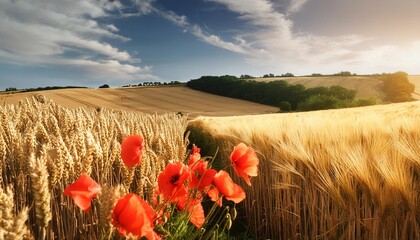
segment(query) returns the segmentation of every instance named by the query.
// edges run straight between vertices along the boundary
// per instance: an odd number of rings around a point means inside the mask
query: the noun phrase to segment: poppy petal
[[[238,203],[245,199],[245,193],[241,187],[233,182],[233,181],[228,173],[222,170],[215,175],[213,179],[213,183],[214,185],[223,196],[228,200],[235,201],[233,202]]]
[[[189,209],[190,215],[190,222],[194,224],[197,228],[200,228],[203,224],[205,221],[205,217],[203,207],[201,203],[194,205]]]
[[[121,144],[121,157],[124,163],[127,167],[133,167],[139,164],[140,164],[143,152],[143,139],[141,135],[131,135],[124,139]]]
[[[244,143],[241,143],[235,146],[233,151],[230,156],[231,161],[235,172],[238,176],[243,178],[248,185],[251,186],[251,182],[250,181],[249,176],[258,176],[258,168],[259,160],[255,152],[251,147],[247,147]]]
[[[89,211],[92,199],[96,197],[101,190],[100,185],[91,178],[87,174],[83,173],[76,181],[67,187],[64,191],[64,196],[70,196],[73,200],[76,205],[84,211]]]
[[[136,236],[142,237],[150,234],[149,232],[154,229],[153,223],[156,217],[156,214],[149,204],[137,195],[132,193],[126,195],[120,199],[118,201],[113,210],[112,215],[112,223],[118,230],[121,236],[125,236],[128,232]]]

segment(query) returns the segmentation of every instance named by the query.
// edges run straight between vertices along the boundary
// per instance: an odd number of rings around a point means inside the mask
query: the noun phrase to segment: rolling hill
[[[322,86],[327,87],[331,86],[336,85],[349,89],[356,90],[356,98],[365,98],[376,97],[379,99],[383,99],[383,94],[380,89],[381,81],[378,77],[372,76],[323,76],[319,77],[286,77],[264,78],[257,78],[252,80],[261,81],[266,81],[283,80],[291,84],[301,84],[307,88],[319,87]],[[414,92],[413,97],[420,100],[420,75],[409,75],[409,81],[413,83],[416,87]]]
[[[140,87],[118,88],[86,89],[65,89],[23,93],[5,94],[7,93],[0,94],[0,104],[16,104],[24,98],[41,95],[59,104],[64,107],[73,108],[83,107],[89,109],[103,108],[148,113],[156,113],[160,114],[170,112],[180,112],[184,114],[188,114],[191,118],[202,115],[205,116],[225,116],[254,114],[273,113],[278,111],[278,108],[236,99],[224,97],[193,90],[184,86],[172,86],[166,87],[161,86],[157,87]]]

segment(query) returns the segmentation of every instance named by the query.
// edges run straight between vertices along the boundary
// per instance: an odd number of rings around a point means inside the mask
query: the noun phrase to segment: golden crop
[[[113,204],[124,192],[134,192],[147,198],[151,197],[150,193],[156,182],[157,175],[164,167],[169,160],[180,161],[185,159],[187,142],[183,139],[187,122],[186,117],[181,117],[174,114],[154,115],[105,110],[91,111],[80,109],[73,110],[61,107],[53,102],[40,97],[36,99],[22,101],[17,105],[0,105],[0,239],[106,239],[111,230],[109,218]],[[83,171],[102,184],[102,193],[98,200],[94,200],[92,210],[87,214],[75,207],[71,199],[63,195],[64,188],[80,176]],[[142,134],[145,140],[144,155],[141,165],[129,170],[123,164],[120,157],[120,143],[124,137],[132,134]]]
[[[407,103],[348,109],[301,113],[232,117],[200,117],[190,122],[189,127],[198,144],[202,142],[212,146],[219,146],[220,157],[227,163],[230,152],[239,140],[259,151],[260,162],[259,176],[251,180],[253,188],[247,188],[244,211],[252,233],[260,239],[420,239],[420,180],[420,102]]]

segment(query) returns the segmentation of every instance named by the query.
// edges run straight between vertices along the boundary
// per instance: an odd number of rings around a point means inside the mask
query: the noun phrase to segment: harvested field
[[[65,107],[74,108],[82,107],[86,109],[105,108],[107,109],[131,111],[145,113],[156,113],[160,114],[178,112],[189,115],[190,118],[202,115],[205,116],[226,116],[273,113],[280,109],[274,107],[231,98],[223,97],[194,90],[182,86],[174,87],[140,87],[120,88],[98,89],[70,89],[54,90],[35,92],[7,94],[0,94],[0,104],[17,104],[20,100],[33,96],[42,95]]]

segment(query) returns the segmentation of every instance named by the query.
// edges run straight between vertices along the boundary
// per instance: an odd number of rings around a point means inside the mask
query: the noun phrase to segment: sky
[[[279,75],[290,72],[297,76],[315,73],[330,74],[342,71],[363,74],[404,71],[410,74],[420,74],[420,1],[415,0],[219,0],[13,0],[0,0],[0,90],[10,87],[23,88],[54,86],[78,86],[97,87],[106,83],[112,87],[154,81],[168,82],[173,81],[185,82],[206,75],[235,75],[248,74],[254,76],[261,76],[268,73]]]

